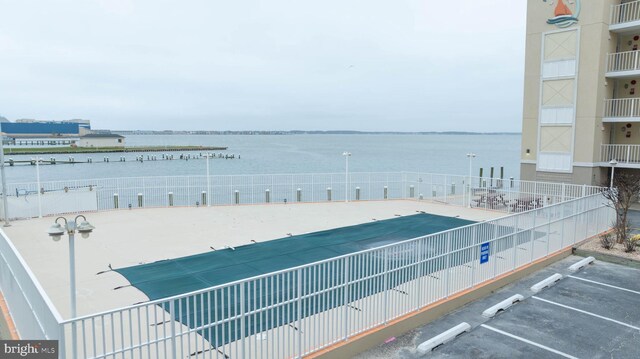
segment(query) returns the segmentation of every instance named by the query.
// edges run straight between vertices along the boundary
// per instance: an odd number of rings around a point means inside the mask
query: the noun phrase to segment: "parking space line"
[[[552,348],[543,345],[526,339],[509,333],[503,331],[493,327],[483,324],[480,326],[495,332],[512,338],[526,343],[548,351],[557,354],[566,358],[579,359],[575,357],[570,355]]]
[[[595,317],[615,323],[621,325],[640,331],[640,327],[638,327],[606,317],[593,313],[586,311],[573,307],[555,302],[545,299],[533,296],[531,298],[561,307],[575,311]]]
[[[603,286],[620,290],[640,295],[640,291],[636,291],[625,288],[612,285],[587,279],[570,275],[566,276],[572,278],[579,280],[595,284]]]

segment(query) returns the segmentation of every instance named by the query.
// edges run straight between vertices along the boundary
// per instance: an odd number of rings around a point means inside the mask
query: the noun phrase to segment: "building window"
[[[118,141],[117,139],[118,143],[122,143],[122,139],[118,139]]]

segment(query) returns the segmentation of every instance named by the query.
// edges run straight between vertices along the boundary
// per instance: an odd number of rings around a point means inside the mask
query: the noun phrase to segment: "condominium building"
[[[521,178],[529,180],[545,180],[597,185],[606,183],[612,167],[621,168],[640,169],[640,1],[608,0],[528,0],[522,147],[521,160]]]

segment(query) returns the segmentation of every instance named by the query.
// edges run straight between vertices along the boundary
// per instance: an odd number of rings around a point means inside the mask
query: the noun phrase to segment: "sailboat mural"
[[[564,28],[571,26],[577,23],[581,8],[581,0],[576,0],[572,1],[568,0],[571,3],[575,2],[575,15],[571,10],[565,3],[564,0],[556,0],[557,2],[554,12],[554,17],[547,20],[548,24],[556,25],[557,27]],[[543,0],[545,2],[549,2],[551,6],[554,2],[551,0]]]

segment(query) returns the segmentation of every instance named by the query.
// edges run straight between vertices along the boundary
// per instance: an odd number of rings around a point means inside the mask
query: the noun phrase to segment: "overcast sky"
[[[0,0],[0,114],[12,120],[25,117],[45,120],[90,119],[94,128],[116,129],[231,130],[313,130],[434,131],[521,131],[526,1],[502,0],[187,0],[178,1],[148,0]]]

